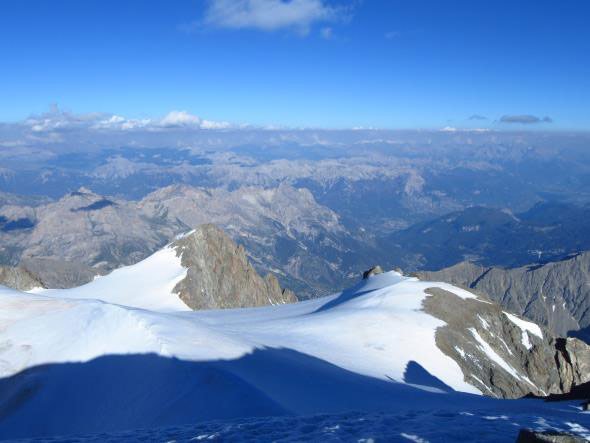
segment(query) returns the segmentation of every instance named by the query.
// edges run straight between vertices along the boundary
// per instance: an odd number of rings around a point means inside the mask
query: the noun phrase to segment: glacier
[[[446,419],[462,426],[473,426],[490,416],[512,416],[532,426],[541,418],[567,429],[566,423],[575,423],[577,429],[588,429],[588,417],[573,403],[549,403],[534,399],[500,400],[489,398],[465,381],[459,365],[435,345],[435,330],[445,323],[421,310],[426,288],[439,287],[462,298],[477,298],[472,293],[444,283],[424,282],[393,271],[373,276],[344,291],[327,297],[285,305],[241,309],[190,311],[172,290],[186,272],[171,248],[165,248],[140,263],[120,269],[80,287],[66,290],[37,290],[27,293],[1,287],[0,297],[0,438],[24,438],[74,434],[115,433],[132,429],[167,429],[183,425],[193,439],[194,427],[215,420],[230,421],[245,420],[283,424],[294,416],[301,424],[322,413],[328,426],[343,426],[342,415],[351,414],[370,421],[390,419],[401,427],[396,436],[417,434],[414,423],[404,429],[402,417],[407,414],[423,415],[430,433],[443,430]],[[495,421],[494,428],[508,436],[516,437],[515,419]],[[372,438],[368,429],[361,426],[362,434]]]

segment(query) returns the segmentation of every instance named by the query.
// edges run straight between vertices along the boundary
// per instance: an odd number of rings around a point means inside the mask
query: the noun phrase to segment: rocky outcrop
[[[42,282],[44,287],[60,289],[77,287],[87,283],[103,273],[100,269],[91,267],[78,262],[68,262],[56,259],[46,258],[29,258],[21,261],[20,266],[35,276],[38,280]]]
[[[175,286],[174,291],[191,309],[212,309],[250,307],[294,302],[298,300],[293,293],[280,287],[277,279],[270,273],[263,279],[249,263],[244,247],[235,243],[219,228],[211,224],[200,226],[190,233],[176,240],[172,245],[181,259],[181,265],[187,269],[186,277]]]
[[[27,270],[21,267],[0,266],[0,285],[2,285],[22,291],[28,291],[34,288],[44,287],[43,283],[34,275]]]
[[[371,268],[363,273],[363,279],[366,279],[371,277],[372,276],[376,275],[381,274],[384,272],[380,265],[378,265]]]
[[[565,336],[571,331],[583,330],[590,327],[590,252],[585,252],[561,261],[553,262],[542,265],[528,266],[512,269],[505,269],[494,267],[483,267],[466,262],[435,272],[421,272],[417,275],[422,279],[446,282],[464,287],[484,295],[502,305],[508,310],[547,327],[556,335]],[[581,337],[590,338],[590,334],[586,334]]]
[[[79,263],[67,262],[55,259],[46,258],[24,259],[18,266],[0,266],[0,284],[12,288],[23,291],[28,291],[34,288],[50,288],[61,289],[77,287],[92,281],[95,277],[101,274],[99,270]]]
[[[436,345],[447,355],[457,362],[463,371],[466,381],[480,389],[484,394],[504,398],[517,398],[530,394],[542,396],[569,392],[573,387],[590,381],[590,346],[575,338],[555,338],[548,332],[505,311],[498,305],[481,298],[462,298],[443,289],[434,287],[426,290],[429,295],[424,301],[423,307],[426,312],[445,322],[436,332]]]
[[[585,438],[578,436],[572,434],[554,431],[536,431],[525,429],[521,429],[516,441],[518,443],[584,443],[588,441]]]

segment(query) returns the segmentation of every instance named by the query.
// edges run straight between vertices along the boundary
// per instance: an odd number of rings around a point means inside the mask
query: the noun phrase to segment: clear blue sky
[[[585,0],[543,1],[353,0],[349,1],[295,0],[286,6],[279,0],[216,0],[212,1],[108,0],[8,0],[0,2],[0,121],[15,121],[46,110],[52,102],[74,112],[109,112],[131,117],[163,115],[172,110],[184,110],[206,118],[236,122],[294,126],[416,128],[445,127],[492,127],[562,129],[590,129],[590,2]],[[548,116],[553,122],[525,124],[519,122]],[[499,123],[502,116],[517,123]],[[468,119],[475,114],[487,119]]]

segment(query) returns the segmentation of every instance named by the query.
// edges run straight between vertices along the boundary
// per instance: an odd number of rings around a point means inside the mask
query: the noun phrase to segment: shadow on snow
[[[288,349],[260,349],[236,359],[199,362],[186,361],[151,354],[111,355],[100,357],[85,363],[65,363],[41,365],[0,380],[0,438],[9,438],[109,432],[120,430],[170,426],[210,420],[249,417],[334,413],[352,411],[375,412],[434,409],[459,410],[466,406],[483,408],[499,401],[455,392],[444,394],[432,393],[408,385],[371,378],[345,370],[322,360]],[[413,383],[438,381],[422,368],[409,365],[409,376]]]

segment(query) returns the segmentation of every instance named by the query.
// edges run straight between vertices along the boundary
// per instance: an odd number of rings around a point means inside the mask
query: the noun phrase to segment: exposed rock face
[[[45,287],[40,280],[27,270],[21,267],[0,266],[0,285],[8,286],[8,287],[23,291],[28,291],[34,288],[41,287]]]
[[[260,277],[248,261],[244,248],[236,244],[219,228],[210,224],[200,226],[189,234],[175,241],[173,245],[181,259],[182,266],[187,268],[187,276],[177,284],[174,290],[191,309],[209,309],[250,307],[293,302],[298,300],[291,291],[281,289],[277,280],[271,273],[264,278]]]
[[[507,309],[548,328],[556,335],[565,336],[570,332],[590,327],[590,252],[585,252],[564,260],[545,264],[540,266],[529,266],[513,269],[504,269],[493,267],[483,267],[466,262],[435,272],[422,272],[418,274],[421,279],[443,281],[468,288],[482,294],[499,303]],[[585,339],[590,338],[590,334],[586,332],[587,336],[581,335]]]
[[[590,381],[590,346],[575,338],[554,338],[534,324],[519,319],[504,311],[497,305],[481,299],[465,299],[439,288],[430,288],[425,291],[431,296],[424,300],[424,311],[444,321],[446,325],[436,329],[436,343],[440,349],[459,364],[467,381],[485,394],[503,398],[516,398],[531,394],[542,396],[569,392],[573,387]]]

